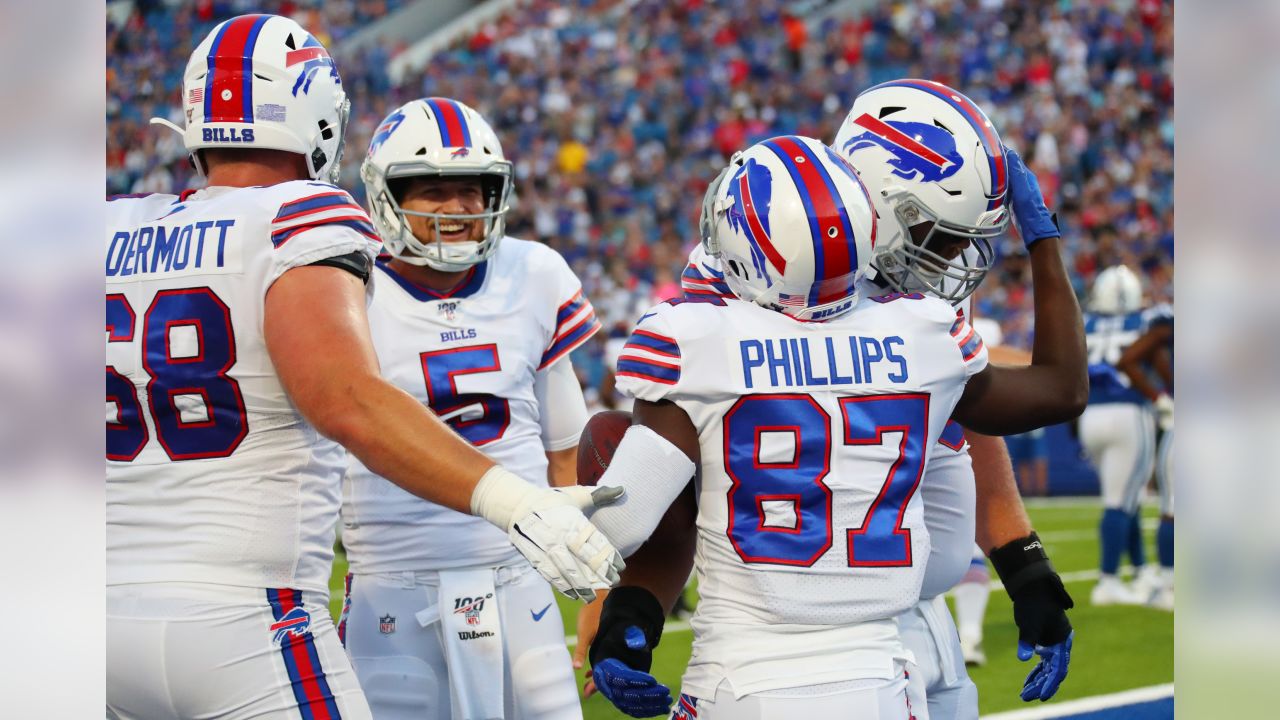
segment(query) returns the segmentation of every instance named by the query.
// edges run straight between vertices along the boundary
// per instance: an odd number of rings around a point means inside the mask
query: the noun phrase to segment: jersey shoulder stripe
[[[589,303],[585,303],[586,312],[576,315],[577,323],[564,329],[555,336],[550,345],[543,355],[538,369],[544,369],[585,342],[602,327]]]
[[[624,347],[624,351],[628,349],[642,351],[669,358],[679,359],[681,355],[679,347],[674,339],[649,331],[636,329]]]
[[[973,327],[962,318],[958,317],[953,324],[950,332],[960,349],[963,361],[967,363],[974,359],[981,351],[984,346],[981,338]]]
[[[623,354],[619,356],[616,374],[620,376],[628,376],[668,385],[674,385],[678,383],[681,375],[680,366],[640,356]]]
[[[345,227],[375,242],[381,242],[367,214],[345,190],[329,185],[308,183],[308,190],[319,189],[300,197],[290,199],[280,204],[272,223],[271,240],[275,248],[279,248],[291,239],[309,230],[324,227]]]

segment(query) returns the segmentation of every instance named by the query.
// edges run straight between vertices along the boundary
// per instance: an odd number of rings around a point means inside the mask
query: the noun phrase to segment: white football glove
[[[483,517],[507,532],[512,544],[553,587],[572,599],[590,601],[595,597],[595,589],[607,589],[616,583],[625,564],[615,548],[587,519],[583,511],[591,507],[611,504],[622,497],[623,488],[594,488],[576,486],[563,488],[538,488],[499,466],[494,466],[480,479],[471,498],[471,513]]]
[[[1173,429],[1174,421],[1174,401],[1169,395],[1161,394],[1156,400],[1154,404],[1158,426],[1163,430],[1167,432]]]

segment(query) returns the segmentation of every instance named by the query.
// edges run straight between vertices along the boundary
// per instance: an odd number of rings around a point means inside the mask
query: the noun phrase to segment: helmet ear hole
[[[318,127],[320,128],[322,139],[329,140],[333,138],[334,134],[332,129],[329,125],[326,120],[322,119],[318,122]]]
[[[317,171],[325,165],[327,157],[323,150],[317,146],[311,154],[312,167],[316,169]]]

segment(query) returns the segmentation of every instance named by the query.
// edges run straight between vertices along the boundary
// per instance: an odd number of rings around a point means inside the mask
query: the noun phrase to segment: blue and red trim
[[[261,29],[272,16],[258,14],[241,16],[226,22],[220,27],[211,45],[207,61],[208,70],[204,88],[204,119],[205,123],[218,122],[253,123],[253,53]],[[224,99],[222,94],[230,90],[230,96]]]
[[[870,90],[888,87],[906,87],[921,90],[931,94],[945,101],[965,116],[982,141],[988,160],[993,189],[989,199],[988,210],[995,210],[1004,204],[1008,181],[1008,169],[1002,145],[993,125],[982,110],[966,96],[951,88],[938,82],[920,79],[906,79],[884,83]]]
[[[661,384],[674,385],[679,381],[681,372],[679,365],[671,364],[650,359],[631,356],[623,356],[618,359],[616,375],[633,377]]]
[[[686,268],[682,274],[681,281],[682,287],[686,294],[707,296],[726,297],[734,297],[732,291],[723,279],[723,274],[700,268],[690,264]],[[707,273],[704,277],[703,272]]]
[[[339,190],[329,192],[319,193],[298,199],[282,204],[272,223],[286,222],[297,219],[306,215],[340,208],[357,210],[363,213],[363,208],[356,204],[353,198],[344,191]]]
[[[426,302],[444,299],[464,298],[469,297],[479,292],[484,283],[487,273],[487,261],[471,267],[463,281],[450,291],[440,292],[418,284],[402,276],[389,266],[389,256],[380,256],[376,263],[389,277],[415,299]]]
[[[809,292],[808,303],[810,307],[836,301],[852,294],[857,266],[857,253],[852,225],[845,207],[831,177],[818,157],[802,142],[791,136],[781,136],[762,143],[775,153],[789,172],[805,207],[809,222],[815,257],[814,281]],[[844,282],[836,283],[830,282],[843,278]]]
[[[962,318],[958,318],[954,323],[950,331],[952,335],[956,340],[962,354],[963,360],[967,363],[977,356],[984,346],[981,337],[977,334],[975,329]]]
[[[655,354],[677,359],[681,358],[681,352],[675,340],[669,337],[637,328],[633,333],[624,348],[633,348],[645,350]]]
[[[305,720],[340,720],[341,714],[322,667],[312,633],[308,627],[303,633],[285,632],[280,643],[280,650],[301,716]],[[279,623],[291,610],[301,607],[303,603],[301,591],[294,589],[267,589],[266,594],[275,620]]]
[[[380,239],[367,216],[362,213],[358,215],[323,218],[309,223],[304,223],[273,231],[271,238],[274,247],[278,249],[289,240],[305,231],[316,228],[338,226],[346,227],[355,231],[375,242],[380,242]]]
[[[471,134],[465,115],[459,103],[447,98],[433,97],[426,100],[426,104],[432,109],[441,137],[443,146],[449,147],[472,146]]]
[[[561,304],[557,311],[556,321],[558,334],[568,320],[578,313],[588,303],[583,293],[583,289],[579,289],[570,299]]]
[[[587,314],[575,325],[557,336],[543,355],[538,370],[544,369],[583,343],[602,327],[593,310],[589,309]]]
[[[949,420],[946,424],[939,438],[938,443],[957,452],[961,451],[964,447],[965,440],[962,427],[953,420]]]

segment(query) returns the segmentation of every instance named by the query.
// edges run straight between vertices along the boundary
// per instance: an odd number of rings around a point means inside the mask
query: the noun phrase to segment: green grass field
[[[1070,674],[1054,700],[1086,697],[1173,681],[1173,613],[1139,607],[1092,607],[1088,601],[1098,557],[1097,522],[1100,512],[1096,498],[1077,501],[1031,503],[1029,510],[1036,527],[1077,606],[1069,613],[1076,632]],[[969,670],[979,689],[982,714],[1025,707],[1017,695],[1032,662],[1022,663],[1016,659],[1016,632],[1007,595],[998,588],[991,593],[985,624],[984,648],[988,659],[987,666]],[[668,629],[655,653],[654,674],[677,693],[680,678],[691,652],[691,632],[683,625]],[[584,701],[585,720],[602,720],[626,717],[598,695]],[[338,555],[331,584],[331,608],[336,618],[342,604],[342,578],[346,571],[345,556]],[[559,597],[567,637],[575,634],[578,604]],[[1149,561],[1154,563],[1154,508],[1148,508],[1145,523]]]

